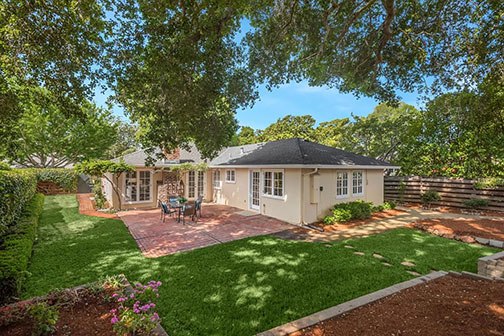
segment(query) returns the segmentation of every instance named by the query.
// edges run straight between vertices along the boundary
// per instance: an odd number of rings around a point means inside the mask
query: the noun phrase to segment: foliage
[[[123,295],[115,294],[113,296],[119,305],[117,309],[110,310],[113,315],[111,322],[113,325],[113,329],[118,335],[131,334],[135,335],[141,333],[149,334],[158,324],[161,320],[159,316],[153,309],[156,305],[156,301],[159,296],[158,290],[162,283],[161,281],[150,281],[146,286],[140,283],[136,283],[132,293]]]
[[[121,197],[119,188],[117,184],[119,177],[122,173],[127,173],[136,171],[134,167],[125,163],[124,161],[116,162],[108,160],[95,160],[93,161],[85,161],[75,166],[75,170],[79,173],[89,175],[98,178],[104,178],[111,184],[113,189],[116,194],[119,203],[118,206],[119,210],[121,210]],[[112,178],[107,177],[107,173],[112,174]],[[113,180],[115,175],[115,181]]]
[[[3,295],[1,300],[5,300],[18,293],[21,288],[21,285],[26,275],[29,262],[32,253],[32,249],[35,239],[40,215],[42,211],[44,199],[44,195],[40,194],[36,194],[26,205],[23,213],[16,223],[10,226],[8,232],[0,237],[0,291]]]
[[[371,208],[371,212],[382,212],[384,209],[385,211],[385,209],[384,205],[376,205],[378,206],[374,206]]]
[[[0,236],[8,230],[9,226],[17,222],[21,215],[27,203],[32,199],[36,192],[37,184],[36,174],[32,171],[28,170],[0,170]]]
[[[185,197],[181,197],[177,199],[178,202],[182,204],[184,204],[188,201],[187,200]]]
[[[423,204],[425,205],[429,205],[433,202],[440,201],[441,199],[441,197],[437,191],[433,190],[429,190],[421,194],[421,199]]]
[[[399,202],[404,204],[405,200],[406,184],[405,183],[402,179],[397,187],[397,188],[399,192]]]
[[[365,219],[371,217],[371,212],[374,206],[369,202],[365,202],[361,200],[358,200],[350,202],[339,203],[334,206],[332,210],[332,216],[327,216],[324,220],[324,222],[327,226],[336,222],[345,222],[354,219]]]
[[[237,137],[235,145],[255,144],[256,143],[260,142],[258,135],[252,127],[246,126],[240,126],[240,131],[237,135]]]
[[[360,239],[333,243],[331,249],[319,244],[292,241],[266,236],[243,239],[158,258],[145,258],[127,228],[120,220],[87,216],[78,213],[78,203],[73,195],[46,196],[45,210],[41,220],[38,240],[29,269],[31,275],[25,286],[24,298],[45,294],[55,286],[66,288],[94,281],[106,275],[123,273],[128,279],[139,279],[142,283],[152,279],[162,280],[156,310],[162,319],[162,325],[169,335],[252,335],[310,314],[412,278],[400,263],[405,260],[413,261],[418,272],[428,274],[431,269],[477,272],[477,259],[498,252],[498,249],[450,240],[406,228],[394,230]],[[372,253],[379,253],[394,266],[385,267],[373,257]],[[355,256],[352,250],[344,248],[347,243],[364,252],[366,256]],[[286,311],[286,307],[296,307],[295,311]],[[214,311],[219,311],[219,318],[215,318]]]
[[[332,147],[344,149],[344,139],[349,136],[349,131],[351,128],[351,123],[349,118],[345,118],[341,119],[335,119],[331,121],[325,122],[321,122],[314,131],[315,133],[316,142]]]
[[[504,178],[500,178],[490,177],[489,178],[485,178],[475,182],[474,184],[474,188],[477,189],[494,189],[501,186],[504,186]]]
[[[105,158],[110,159],[117,158],[136,151],[139,145],[136,135],[137,127],[127,122],[118,119],[116,123],[117,127],[117,134],[116,141],[108,149],[104,155]]]
[[[102,77],[103,71],[97,64],[104,60],[102,53],[109,25],[105,20],[105,9],[100,0],[70,1],[48,1],[26,2],[2,1],[0,5],[0,138],[16,140],[11,132],[21,111],[18,104],[24,101],[27,89],[38,87],[44,87],[55,93],[54,102],[65,115],[78,115],[80,111],[78,107],[85,99],[92,97],[97,81]]]
[[[35,321],[35,335],[45,335],[54,333],[56,330],[56,324],[59,317],[59,313],[57,311],[54,307],[50,307],[46,302],[39,302],[29,306],[28,311],[29,313]]]
[[[464,199],[463,204],[467,207],[471,208],[476,209],[488,206],[490,205],[491,201],[487,199],[477,198],[470,198],[472,199],[465,200]]]
[[[384,202],[383,207],[385,210],[389,210],[397,208],[396,207],[396,203],[393,201],[389,201],[391,202]]]
[[[316,120],[309,115],[299,116],[287,115],[269,126],[263,131],[259,133],[258,137],[260,141],[273,141],[292,138],[296,137],[311,141],[315,141],[314,127]]]
[[[99,210],[103,208],[106,201],[107,201],[105,196],[102,190],[102,180],[99,178],[93,178],[92,182],[93,184],[94,202],[96,206]]]
[[[204,162],[197,164],[193,164],[188,162],[177,165],[174,165],[169,167],[169,171],[181,173],[189,171],[206,171],[209,169],[208,165]]]
[[[39,169],[33,169],[39,182],[52,182],[58,184],[61,189],[67,190],[73,192],[77,191],[78,177],[78,173],[74,169],[56,168],[41,168]]]
[[[61,168],[68,164],[91,159],[102,158],[106,150],[116,141],[117,133],[117,126],[110,111],[106,111],[87,101],[78,106],[79,115],[70,117],[63,112],[55,102],[54,93],[49,92],[44,88],[31,89],[22,104],[23,113],[21,114],[14,130],[17,136],[17,140],[10,141],[6,156],[9,160],[31,167],[44,167]]]
[[[4,162],[0,162],[0,170],[11,170],[10,165],[8,163]]]

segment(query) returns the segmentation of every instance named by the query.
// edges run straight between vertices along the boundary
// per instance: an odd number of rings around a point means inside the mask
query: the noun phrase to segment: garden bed
[[[290,334],[290,336],[304,336],[359,335],[495,335],[504,335],[504,282],[481,280],[452,276],[445,276],[424,284],[409,288],[375,302],[353,310],[345,314],[329,319],[307,328]]]
[[[350,220],[346,222],[338,223],[327,225],[322,222],[315,223],[313,225],[324,229],[324,231],[338,231],[370,223],[371,222],[384,219],[394,217],[406,213],[405,211],[396,209],[390,209],[388,210],[384,210],[379,212],[375,212],[371,213],[371,217],[366,219],[360,219],[362,220],[356,219]]]
[[[468,243],[472,243],[476,242],[476,238],[490,239],[500,241],[504,241],[504,221],[495,219],[430,219],[411,223],[409,227],[427,232],[450,239],[454,239],[461,240]]]
[[[483,210],[474,210],[466,208],[449,207],[443,206],[438,206],[432,205],[431,210],[448,213],[463,214],[476,214],[480,216],[499,217],[504,217],[504,212],[499,211]],[[405,203],[404,206],[415,209],[421,209],[424,207],[420,204],[416,203]]]

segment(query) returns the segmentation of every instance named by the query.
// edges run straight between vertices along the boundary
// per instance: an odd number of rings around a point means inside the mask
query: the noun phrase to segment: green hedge
[[[35,168],[32,169],[35,173],[39,182],[52,182],[58,184],[61,189],[67,190],[73,192],[77,191],[78,178],[79,174],[73,169],[59,168]]]
[[[39,218],[43,208],[44,195],[40,194],[36,194],[27,205],[17,225],[13,226],[9,233],[3,237],[3,242],[0,246],[0,292],[1,294],[0,301],[5,301],[18,294],[21,288],[22,282],[27,272],[28,263],[32,253],[33,244],[37,233]]]
[[[0,240],[3,235],[13,223],[16,223],[25,207],[26,203],[32,199],[36,192],[37,180],[35,172],[31,170],[19,170],[0,170]]]

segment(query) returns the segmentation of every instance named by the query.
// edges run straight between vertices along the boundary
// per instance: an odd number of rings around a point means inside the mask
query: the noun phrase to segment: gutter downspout
[[[303,173],[302,175],[303,177],[301,187],[301,196],[302,194],[301,203],[301,222],[302,226],[306,226],[310,228],[311,229],[321,230],[322,229],[312,226],[305,222],[304,217],[304,177],[313,175],[319,172],[319,168],[316,168],[312,171],[307,173]]]

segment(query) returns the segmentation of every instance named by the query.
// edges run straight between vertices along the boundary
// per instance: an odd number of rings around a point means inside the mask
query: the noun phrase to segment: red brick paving
[[[93,196],[93,194],[89,194],[79,193],[76,196],[79,203],[79,213],[85,215],[107,218],[116,218],[118,217],[114,214],[105,213],[101,212],[95,210],[94,202],[89,198]]]
[[[257,215],[247,217],[236,214],[240,209],[228,206],[213,204],[203,204],[202,217],[197,222],[193,222],[190,218],[186,218],[186,224],[178,223],[175,218],[167,216],[164,224],[160,218],[160,209],[138,210],[123,211],[118,214],[128,228],[143,254],[147,257],[157,257],[195,249],[230,241],[255,236],[269,234],[293,228],[290,224],[267,216]]]

